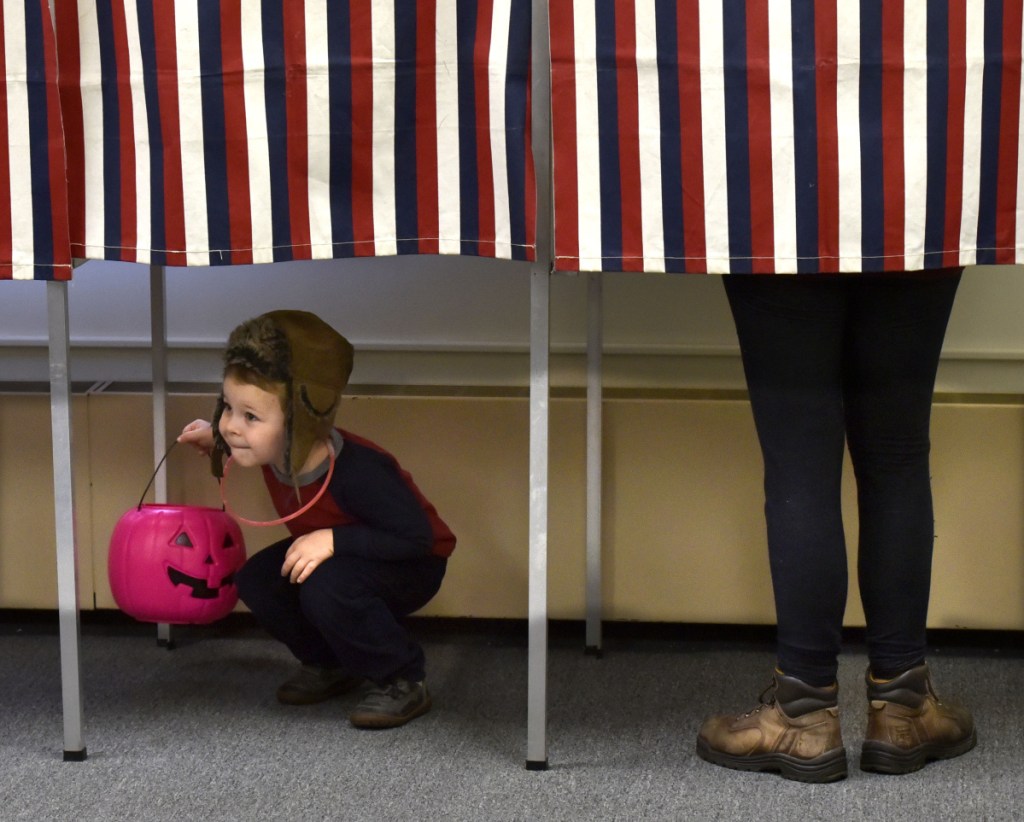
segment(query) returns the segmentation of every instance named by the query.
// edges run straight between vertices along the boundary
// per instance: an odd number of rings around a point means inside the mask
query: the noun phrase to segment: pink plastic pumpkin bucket
[[[108,571],[111,589],[116,603],[124,612],[141,621],[174,624],[206,624],[222,618],[232,611],[239,598],[233,577],[247,559],[244,540],[239,526],[232,517],[220,509],[188,505],[142,504],[123,514],[113,530],[110,543]]]

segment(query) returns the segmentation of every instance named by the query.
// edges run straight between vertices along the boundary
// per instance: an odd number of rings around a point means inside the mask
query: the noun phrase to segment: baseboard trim
[[[607,621],[602,624],[603,639],[611,649],[625,650],[634,645],[659,644],[682,647],[727,647],[771,651],[774,645],[775,625]],[[444,641],[527,646],[529,625],[526,619],[413,616],[407,621],[416,636],[428,641]],[[980,655],[1024,658],[1024,630],[931,629],[928,633],[929,655]],[[100,609],[80,613],[80,625],[84,635],[156,636],[156,625],[142,623],[117,610]],[[213,624],[173,626],[177,644],[207,638],[265,635],[250,613],[236,612]],[[57,635],[59,631],[58,611],[48,609],[0,609],[0,635]],[[585,624],[583,620],[549,620],[548,625],[549,644],[559,648],[575,645],[585,651]],[[848,627],[843,630],[844,650],[861,652],[864,642],[864,628]]]

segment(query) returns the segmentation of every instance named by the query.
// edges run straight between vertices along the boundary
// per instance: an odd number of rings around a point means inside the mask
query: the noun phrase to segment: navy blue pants
[[[448,562],[441,556],[399,561],[380,561],[337,555],[323,562],[302,584],[295,584],[279,574],[292,537],[272,545],[250,557],[236,577],[239,596],[270,635],[283,642],[301,663],[336,667],[381,684],[398,677],[418,682],[425,677],[424,651],[401,623],[401,618],[423,607],[438,592]]]
[[[858,582],[866,619],[869,664],[879,677],[902,672],[924,660],[934,526],[929,467],[931,405],[938,360],[960,277],[959,270],[920,276],[726,276],[725,287],[737,330],[756,428],[764,461],[765,516],[778,628],[778,664],[782,671],[817,686],[835,681],[848,584],[847,560],[840,499],[844,444],[848,447],[856,476],[859,524]]]

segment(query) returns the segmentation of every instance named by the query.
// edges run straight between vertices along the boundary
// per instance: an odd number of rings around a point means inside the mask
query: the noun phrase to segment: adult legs
[[[934,527],[929,462],[932,395],[940,352],[960,277],[958,271],[944,276],[863,279],[851,282],[850,315],[846,345],[844,392],[848,444],[857,480],[860,530],[858,560],[859,587],[866,617],[869,661],[874,675],[889,679],[923,662],[925,654],[925,629],[930,587]]]
[[[845,282],[837,278],[731,276],[724,280],[738,335],[753,413],[764,460],[765,514],[778,629],[778,665],[785,674],[814,686],[825,686],[835,681],[848,582],[845,542],[841,512],[841,481],[844,452],[844,425],[841,371],[846,302]]]

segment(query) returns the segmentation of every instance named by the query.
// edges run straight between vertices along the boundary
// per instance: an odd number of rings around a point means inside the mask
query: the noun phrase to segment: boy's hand
[[[190,444],[206,457],[210,454],[214,445],[214,438],[211,423],[205,420],[197,419],[185,426],[176,442]]]
[[[287,552],[281,571],[281,576],[288,576],[292,583],[301,584],[326,560],[332,557],[334,553],[333,542],[333,531],[329,529],[320,529],[296,538]]]

